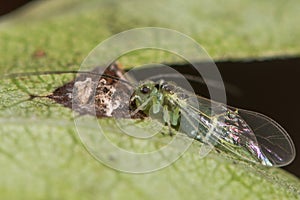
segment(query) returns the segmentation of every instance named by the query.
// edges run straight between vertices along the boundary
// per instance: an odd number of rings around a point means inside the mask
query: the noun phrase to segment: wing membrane
[[[255,135],[259,145],[262,151],[275,166],[283,166],[288,164],[294,160],[295,156],[295,148],[293,143],[290,137],[286,131],[276,122],[272,119],[262,114],[256,112],[240,109],[239,110],[239,114],[247,123],[253,131]]]
[[[198,130],[202,142],[212,145],[216,144],[243,159],[253,162],[258,162],[268,166],[283,166],[288,164],[295,158],[295,148],[291,139],[287,133],[278,123],[266,116],[256,112],[230,107],[223,104],[212,101],[203,97],[197,96],[198,102],[199,102],[198,107],[194,105],[180,105],[184,118],[195,118],[191,120],[187,120],[194,130]],[[203,116],[208,117],[209,123],[204,123],[207,121],[203,121]],[[201,129],[198,128],[203,126],[207,130]]]

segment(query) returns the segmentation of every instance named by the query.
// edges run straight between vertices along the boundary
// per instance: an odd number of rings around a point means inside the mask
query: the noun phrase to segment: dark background
[[[252,110],[266,115],[278,122],[290,135],[296,147],[296,158],[291,164],[283,168],[299,177],[300,177],[300,115],[300,57],[279,57],[275,58],[268,58],[261,60],[222,61],[216,62],[216,64],[221,74],[226,88],[228,105],[249,110]],[[195,72],[190,65],[175,65],[170,66],[182,73],[195,74]],[[205,89],[201,91],[202,87],[194,83],[192,86],[196,92],[202,93]],[[236,94],[236,91],[231,91],[230,84],[237,88],[240,94]]]
[[[240,95],[231,94],[230,89],[228,89],[228,97],[227,101],[229,105],[236,107],[257,111],[271,117],[285,128],[295,143],[297,155],[294,162],[283,168],[300,177],[300,124],[300,97],[299,93],[300,79],[300,58],[294,57],[284,58],[271,58],[263,60],[231,61],[218,62],[216,63],[225,83],[231,84],[237,87],[243,93]],[[8,14],[8,13],[31,1],[29,0],[0,0],[0,15]],[[174,64],[173,67],[183,73],[194,73],[188,69],[190,68]]]
[[[300,123],[299,119],[300,109],[300,97],[299,93],[300,79],[300,58],[287,58],[285,59],[267,60],[263,61],[241,62],[221,62],[217,64],[222,75],[224,81],[237,86],[243,91],[243,95],[238,98],[230,97],[228,99],[228,104],[238,107],[244,107],[250,110],[258,111],[271,117],[287,130],[295,144],[296,150],[296,157],[293,163],[283,168],[289,171],[300,177]]]
[[[32,0],[0,0],[0,15],[3,15],[13,11],[23,5],[31,1]]]

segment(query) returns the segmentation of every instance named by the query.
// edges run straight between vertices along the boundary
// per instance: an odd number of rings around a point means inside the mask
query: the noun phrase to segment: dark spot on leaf
[[[134,116],[130,116],[130,102],[129,100],[131,96],[132,92],[132,88],[127,85],[122,83],[117,80],[111,78],[107,78],[96,74],[101,74],[101,68],[96,68],[90,72],[94,74],[81,74],[74,80],[54,90],[52,94],[47,96],[49,98],[64,106],[72,109],[83,115],[88,114],[95,115],[100,118],[105,117],[128,118],[128,117],[135,118],[143,118],[144,114],[140,112],[136,113]],[[118,64],[114,63],[103,72],[104,75],[108,75],[120,79],[126,80],[123,75],[123,71]]]
[[[109,91],[109,89],[105,87],[104,86],[103,91],[104,93],[108,93]]]
[[[32,55],[33,58],[41,58],[46,56],[46,52],[43,50],[39,49],[35,51]]]

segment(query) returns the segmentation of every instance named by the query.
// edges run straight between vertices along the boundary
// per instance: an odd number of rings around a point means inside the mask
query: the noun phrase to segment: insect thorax
[[[139,110],[143,112],[147,115],[162,113],[164,122],[171,125],[176,126],[178,125],[180,120],[180,116],[181,106],[186,104],[186,100],[188,96],[184,90],[174,84],[170,82],[160,81],[155,82],[153,81],[147,81],[145,82],[141,82],[131,97],[131,101],[130,103],[132,112]]]

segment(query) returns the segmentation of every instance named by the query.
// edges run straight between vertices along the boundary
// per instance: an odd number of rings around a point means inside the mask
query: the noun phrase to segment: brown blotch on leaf
[[[93,73],[78,73],[78,76],[73,80],[60,87],[53,91],[53,93],[47,96],[49,98],[64,106],[72,109],[83,115],[86,114],[94,115],[100,118],[105,117],[128,118],[144,118],[145,116],[141,111],[132,116],[130,115],[132,106],[130,100],[133,90],[131,86],[116,79],[127,80],[124,76],[124,72],[119,64],[113,62],[103,73],[102,68],[96,68],[91,71]],[[117,79],[110,78],[99,75],[102,74],[117,78]]]
[[[39,50],[34,51],[32,55],[33,58],[41,58],[46,56],[47,55],[45,51],[41,49],[37,49]]]

